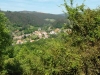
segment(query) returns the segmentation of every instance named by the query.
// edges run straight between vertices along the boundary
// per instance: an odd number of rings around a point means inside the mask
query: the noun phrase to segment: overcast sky
[[[58,14],[64,13],[62,11],[65,9],[62,7],[58,7],[65,2],[64,1],[64,0],[0,0],[0,9],[2,10],[17,11],[24,11],[22,10],[35,11],[47,13]],[[92,8],[92,9],[95,8],[100,5],[100,0],[86,0],[85,2],[86,6]],[[75,3],[81,4],[83,1],[84,0],[74,0]],[[67,1],[68,1],[70,0],[65,0]]]

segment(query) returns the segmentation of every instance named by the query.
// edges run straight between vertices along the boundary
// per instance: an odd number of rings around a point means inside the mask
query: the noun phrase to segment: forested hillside
[[[39,28],[43,28],[41,29],[46,30],[50,27],[55,29],[56,28],[61,28],[65,25],[63,24],[68,22],[69,21],[64,18],[68,15],[63,15],[59,14],[59,15],[54,14],[44,13],[32,11],[14,11],[16,12],[10,11],[3,11],[1,12],[5,13],[6,17],[10,20],[9,21],[7,25],[11,31],[12,32],[17,31],[18,30],[23,32],[24,33],[30,33],[38,29]],[[29,30],[31,26],[31,28],[33,29]]]
[[[11,23],[15,23],[20,25],[24,25],[24,26],[29,24],[35,26],[42,26],[47,24],[47,25],[52,23],[52,21],[48,21],[45,19],[53,19],[54,21],[63,20],[65,19],[65,16],[59,15],[50,14],[37,12],[33,11],[35,12],[27,11],[17,11],[13,12],[11,11],[8,11],[4,12],[9,20],[10,20]]]
[[[83,2],[79,7],[78,4],[75,8],[73,5],[74,0],[70,0],[70,3],[68,3],[64,0],[64,4],[63,5],[66,9],[66,14],[68,14],[66,21],[62,22],[63,21],[59,20],[56,22],[54,22],[55,27],[50,26],[45,28],[45,26],[41,27],[39,26],[38,28],[30,24],[28,29],[22,29],[22,26],[14,26],[18,29],[13,29],[14,27],[11,27],[18,23],[24,25],[22,22],[28,20],[30,21],[27,21],[26,25],[29,24],[33,16],[36,21],[36,15],[37,13],[32,16],[29,17],[30,14],[33,14],[33,12],[10,12],[6,12],[5,16],[4,13],[0,12],[0,75],[100,75],[100,7],[99,7],[95,9],[86,8]],[[20,38],[20,43],[18,44],[13,44],[12,41],[17,39],[12,38],[17,35],[18,36],[19,34]],[[45,18],[38,14],[37,16],[41,16],[40,21],[40,22]],[[21,44],[22,39],[24,41],[29,40],[28,42],[22,43]],[[48,16],[50,20],[51,19],[52,19],[50,15],[45,15]],[[59,17],[55,17],[57,18],[52,18],[55,19],[59,19]],[[48,38],[47,35],[51,35]],[[13,37],[12,35],[11,33],[13,33]],[[39,34],[39,38],[37,34]],[[9,17],[7,20],[8,15]],[[11,31],[7,30],[10,29]],[[10,19],[12,20],[8,20],[8,19]],[[13,19],[15,19],[17,20],[13,20]],[[14,18],[11,17],[16,17]]]

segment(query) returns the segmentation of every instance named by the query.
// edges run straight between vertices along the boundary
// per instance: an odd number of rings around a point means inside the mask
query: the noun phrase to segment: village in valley
[[[49,32],[41,29],[42,28],[38,28],[38,30],[28,34],[24,34],[24,32],[21,32],[21,35],[18,35],[20,31],[18,30],[16,30],[16,31],[12,33],[13,37],[13,45],[18,44],[24,44],[28,42],[32,42],[37,41],[41,39],[46,39],[53,35],[57,35],[62,32],[68,34],[72,33],[72,30],[70,29],[62,29],[58,28],[54,29],[49,29]]]

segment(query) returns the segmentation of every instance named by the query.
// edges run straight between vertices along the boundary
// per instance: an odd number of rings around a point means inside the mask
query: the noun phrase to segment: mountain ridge
[[[54,19],[55,21],[64,20],[65,20],[65,16],[61,14],[57,14],[43,13],[35,11],[4,11],[5,14],[10,21],[11,23],[15,23],[19,24],[23,25],[21,24],[26,25],[28,24],[33,25],[41,25],[39,26],[46,24],[51,24],[51,22],[49,21],[44,20],[47,19]]]

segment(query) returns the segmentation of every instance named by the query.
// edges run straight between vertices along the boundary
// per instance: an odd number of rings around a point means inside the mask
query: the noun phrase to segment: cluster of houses
[[[61,29],[57,28],[55,30],[51,30],[48,34],[46,31],[39,29],[38,30],[33,32],[29,34],[23,34],[19,36],[15,34],[17,33],[13,33],[13,39],[15,43],[13,44],[22,44],[28,42],[33,42],[40,39],[44,39],[49,38],[50,35],[55,35],[61,32]],[[64,32],[68,34],[72,33],[72,30],[70,29],[65,29]],[[34,39],[31,38],[31,36],[37,36],[38,38],[34,40]],[[17,30],[17,32],[18,32],[18,31]],[[27,38],[27,39],[26,40],[26,38]]]

